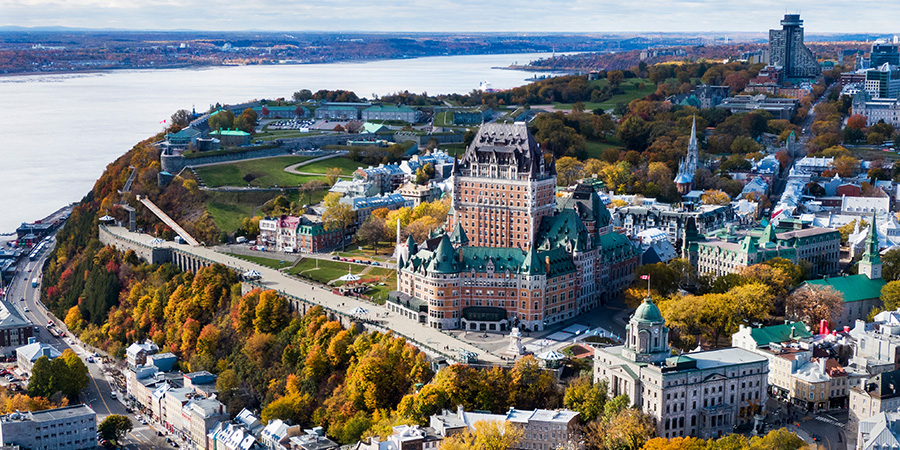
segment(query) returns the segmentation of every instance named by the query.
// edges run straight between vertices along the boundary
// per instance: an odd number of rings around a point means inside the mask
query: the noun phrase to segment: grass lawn
[[[219,229],[230,233],[240,227],[240,223],[243,218],[252,216],[255,209],[276,197],[280,193],[274,192],[226,192],[206,191],[206,208],[214,222]]]
[[[444,151],[449,155],[454,156],[462,156],[465,152],[466,148],[465,144],[461,143],[454,143],[452,144],[441,144],[438,148]]]
[[[872,160],[880,158],[884,158],[886,160],[900,160],[900,154],[894,151],[884,151],[879,149],[851,148],[850,149],[854,157],[864,160]]]
[[[316,179],[325,181],[325,177],[305,176],[291,174],[284,171],[285,167],[310,159],[309,157],[297,156],[283,156],[277,157],[243,161],[199,167],[194,170],[207,187],[238,186],[269,187],[280,186],[295,186]]]
[[[343,257],[356,259],[361,258],[385,262],[393,253],[394,242],[380,242],[378,248],[378,252],[377,254],[373,252],[372,246],[368,245],[364,246],[361,251],[359,248],[349,248],[344,251],[335,252],[337,255]]]
[[[586,141],[587,155],[588,158],[597,158],[599,159],[603,151],[609,148],[615,148],[620,149],[625,147],[616,139],[614,138],[609,138],[607,142],[595,141]]]
[[[341,157],[332,158],[302,166],[298,170],[302,172],[317,173],[325,174],[330,168],[337,167],[342,170],[342,174],[349,176],[360,167],[365,165],[347,158]]]
[[[303,258],[295,266],[288,270],[290,274],[308,278],[314,281],[325,284],[348,273],[348,267],[352,267],[352,274],[359,274],[367,266],[344,262],[328,260],[323,260],[309,259]]]
[[[294,258],[287,260],[282,260],[258,256],[252,256],[228,253],[225,253],[231,256],[248,261],[274,269],[279,269],[291,266],[296,258]]]
[[[627,104],[634,100],[653,94],[656,90],[656,85],[651,83],[647,80],[637,79],[628,79],[620,85],[624,93],[614,96],[603,102],[584,102],[586,111],[591,111],[600,108],[607,110],[614,108],[616,104],[621,103]],[[574,103],[554,103],[555,109],[560,110],[571,110]],[[604,85],[608,84],[606,80],[598,80],[591,82]],[[640,83],[644,83],[645,86],[642,90],[637,88]]]
[[[447,126],[453,126],[453,113],[449,111],[444,111],[446,112],[441,112],[435,115],[433,122],[434,126],[438,126],[442,127]]]
[[[277,139],[281,139],[303,137],[323,134],[326,132],[315,130],[308,132],[302,132],[298,130],[273,130],[271,131],[264,131],[253,135],[253,140],[268,141],[272,141]]]

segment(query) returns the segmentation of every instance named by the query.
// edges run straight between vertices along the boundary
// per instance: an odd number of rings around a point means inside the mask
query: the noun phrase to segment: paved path
[[[240,272],[255,270],[262,274],[258,284],[267,289],[271,289],[321,305],[326,308],[345,315],[347,311],[361,306],[370,312],[365,317],[377,325],[390,329],[396,334],[406,338],[418,347],[426,349],[430,346],[432,352],[439,352],[455,358],[457,350],[462,349],[475,353],[480,363],[495,364],[506,363],[500,356],[458,339],[437,329],[428,327],[413,320],[388,312],[384,306],[377,305],[351,297],[344,297],[274,269],[214,251],[204,247],[193,247],[168,241],[164,241],[156,246],[177,249],[204,259],[220,263]],[[107,227],[108,231],[123,238],[148,245],[154,238],[150,235],[130,232],[123,227]]]
[[[192,247],[200,246],[200,243],[170,217],[146,197],[137,196],[138,200],[164,223],[173,230]]]
[[[337,157],[346,156],[348,152],[339,152],[315,158],[292,165],[285,168],[284,171],[293,174],[300,175],[321,176],[325,176],[325,174],[321,173],[304,172],[297,170],[300,167],[317,162]],[[352,177],[342,175],[340,178],[350,178]]]

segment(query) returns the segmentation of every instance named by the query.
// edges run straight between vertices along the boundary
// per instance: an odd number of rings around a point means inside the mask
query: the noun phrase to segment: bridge
[[[187,244],[193,247],[198,247],[202,245],[190,235],[170,217],[151,201],[145,197],[137,196],[137,199],[143,204],[152,212],[164,223],[177,233]]]

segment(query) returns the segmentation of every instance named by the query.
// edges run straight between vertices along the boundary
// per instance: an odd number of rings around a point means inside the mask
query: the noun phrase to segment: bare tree
[[[823,320],[833,321],[842,311],[843,295],[830,286],[819,286],[807,284],[796,290],[789,297],[786,304],[786,312],[788,316],[805,322],[811,328],[815,328]]]

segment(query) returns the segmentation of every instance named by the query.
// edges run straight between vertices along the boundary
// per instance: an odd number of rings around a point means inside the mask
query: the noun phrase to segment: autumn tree
[[[329,185],[333,185],[339,180],[341,175],[343,174],[343,170],[339,167],[332,167],[327,170],[326,173],[327,182]]]
[[[180,128],[184,128],[190,125],[191,117],[191,113],[184,109],[180,109],[171,115],[171,124]]]
[[[809,284],[794,291],[787,300],[786,307],[786,312],[789,317],[805,322],[812,329],[816,329],[822,320],[832,321],[840,314],[842,307],[843,295],[830,286],[809,285]]]
[[[326,196],[324,201],[326,208],[322,214],[322,218],[325,230],[330,231],[341,230],[341,237],[342,249],[344,248],[345,242],[346,229],[354,222],[356,213],[349,204],[340,202],[340,194],[335,193],[331,193]]]
[[[377,254],[377,247],[379,242],[385,240],[387,234],[384,220],[373,215],[371,215],[359,228],[356,234],[358,241],[367,243],[373,245],[373,251]]]
[[[575,183],[579,179],[584,177],[585,169],[584,171],[585,165],[573,157],[563,157],[558,159],[556,163],[558,183],[559,186],[569,186]]]
[[[900,308],[900,281],[890,281],[882,287],[880,297],[884,306],[884,310],[890,311],[894,311]]]
[[[289,308],[286,299],[275,291],[271,290],[265,290],[259,294],[259,301],[256,307],[256,316],[253,323],[257,333],[275,333],[281,330],[287,322],[289,318]]]
[[[570,410],[577,411],[580,415],[582,422],[589,422],[600,416],[603,411],[608,395],[608,387],[605,380],[598,383],[593,383],[593,376],[581,376],[570,382],[569,386],[566,388],[563,401],[564,406]]]
[[[524,437],[524,431],[519,427],[507,421],[486,420],[473,423],[474,431],[474,443],[476,448],[483,450],[508,450],[515,447],[518,442]]]
[[[720,190],[706,190],[701,196],[701,202],[708,205],[725,205],[730,203],[730,199],[728,195]]]

